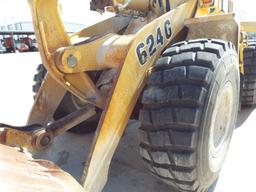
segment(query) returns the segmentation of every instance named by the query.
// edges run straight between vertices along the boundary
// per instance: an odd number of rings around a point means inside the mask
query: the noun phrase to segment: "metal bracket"
[[[103,37],[87,43],[80,43],[80,44],[58,49],[55,55],[55,62],[57,66],[60,71],[66,74],[72,74],[84,72],[89,71],[101,70],[109,68],[118,68],[124,61],[126,57],[131,44],[133,40],[134,35],[129,35],[121,36],[114,34],[109,34]]]
[[[52,123],[44,127],[43,125],[37,124],[33,124],[25,126],[16,126],[0,123],[0,128],[3,128],[8,131],[6,135],[7,139],[6,137],[7,144],[12,145],[16,145],[25,146],[29,148],[32,149],[42,149],[48,147],[53,141],[54,137],[55,137],[64,133],[75,126],[95,115],[96,113],[94,109],[89,109],[85,107],[79,110],[72,113],[64,117],[59,120]],[[26,136],[25,137],[24,139],[20,139],[20,135]],[[12,137],[15,136],[17,137]],[[25,145],[24,144],[25,141]]]

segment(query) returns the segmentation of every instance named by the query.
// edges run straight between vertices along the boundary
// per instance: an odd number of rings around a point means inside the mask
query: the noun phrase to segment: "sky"
[[[69,22],[80,23],[78,24],[92,23],[96,18],[102,16],[96,12],[89,12],[88,14],[89,6],[89,0],[59,0],[59,1],[62,5],[62,16],[64,20],[64,21]],[[0,25],[7,24],[5,23],[10,23],[22,21],[31,21],[31,17],[29,4],[28,4],[27,0],[0,0]]]
[[[88,12],[89,8],[89,4],[90,0],[59,0],[60,3],[62,3],[62,14],[64,21],[68,22],[72,22],[84,24],[92,24],[100,15],[92,12]],[[12,22],[21,21],[30,21],[31,16],[29,6],[27,0],[0,0],[0,25]],[[254,7],[251,0],[234,0],[234,8],[237,15],[239,19],[243,20],[256,21],[256,16],[255,12]]]

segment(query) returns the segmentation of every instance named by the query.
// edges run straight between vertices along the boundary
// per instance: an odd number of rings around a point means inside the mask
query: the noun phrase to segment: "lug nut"
[[[67,59],[67,64],[68,62],[69,67],[73,68],[76,67],[78,62],[77,63],[77,58],[73,55],[69,55]]]

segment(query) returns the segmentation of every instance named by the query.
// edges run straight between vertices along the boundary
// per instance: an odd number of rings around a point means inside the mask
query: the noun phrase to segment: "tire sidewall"
[[[234,97],[232,106],[233,106],[229,131],[227,138],[227,150],[231,139],[233,130],[233,126],[235,123],[237,115],[239,103],[239,85],[240,87],[239,77],[238,58],[236,53],[232,50],[228,50],[224,55],[219,61],[218,66],[214,73],[211,83],[203,112],[201,127],[199,134],[198,149],[198,153],[199,159],[198,157],[199,176],[199,180],[201,184],[204,188],[208,188],[218,177],[222,164],[220,165],[220,169],[214,172],[210,168],[208,154],[210,149],[208,144],[210,136],[210,130],[213,112],[218,95],[223,87],[227,82],[231,82],[233,90],[233,97]],[[219,87],[218,85],[214,82],[219,82]],[[226,156],[227,151],[224,155]]]

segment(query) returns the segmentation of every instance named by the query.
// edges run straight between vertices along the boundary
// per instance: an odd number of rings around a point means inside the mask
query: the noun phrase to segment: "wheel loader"
[[[238,111],[240,95],[240,78],[244,73],[240,31],[240,25],[232,11],[233,3],[229,0],[132,0],[92,1],[91,6],[94,10],[103,9],[114,13],[112,17],[88,27],[71,35],[66,33],[62,20],[57,0],[29,0],[39,50],[43,64],[39,65],[34,84],[35,100],[27,121],[27,125],[19,127],[2,123],[4,130],[1,134],[0,157],[1,173],[0,188],[4,191],[75,191],[98,192],[102,191],[107,181],[109,168],[113,155],[124,132],[129,118],[136,118],[142,123],[138,132],[140,139],[140,154],[150,173],[162,181],[175,187],[182,192],[205,192],[217,179],[225,158],[230,142]],[[69,130],[78,133],[95,132],[90,154],[79,183],[74,178],[51,162],[33,159],[26,151],[32,153],[50,147],[55,137]]]

